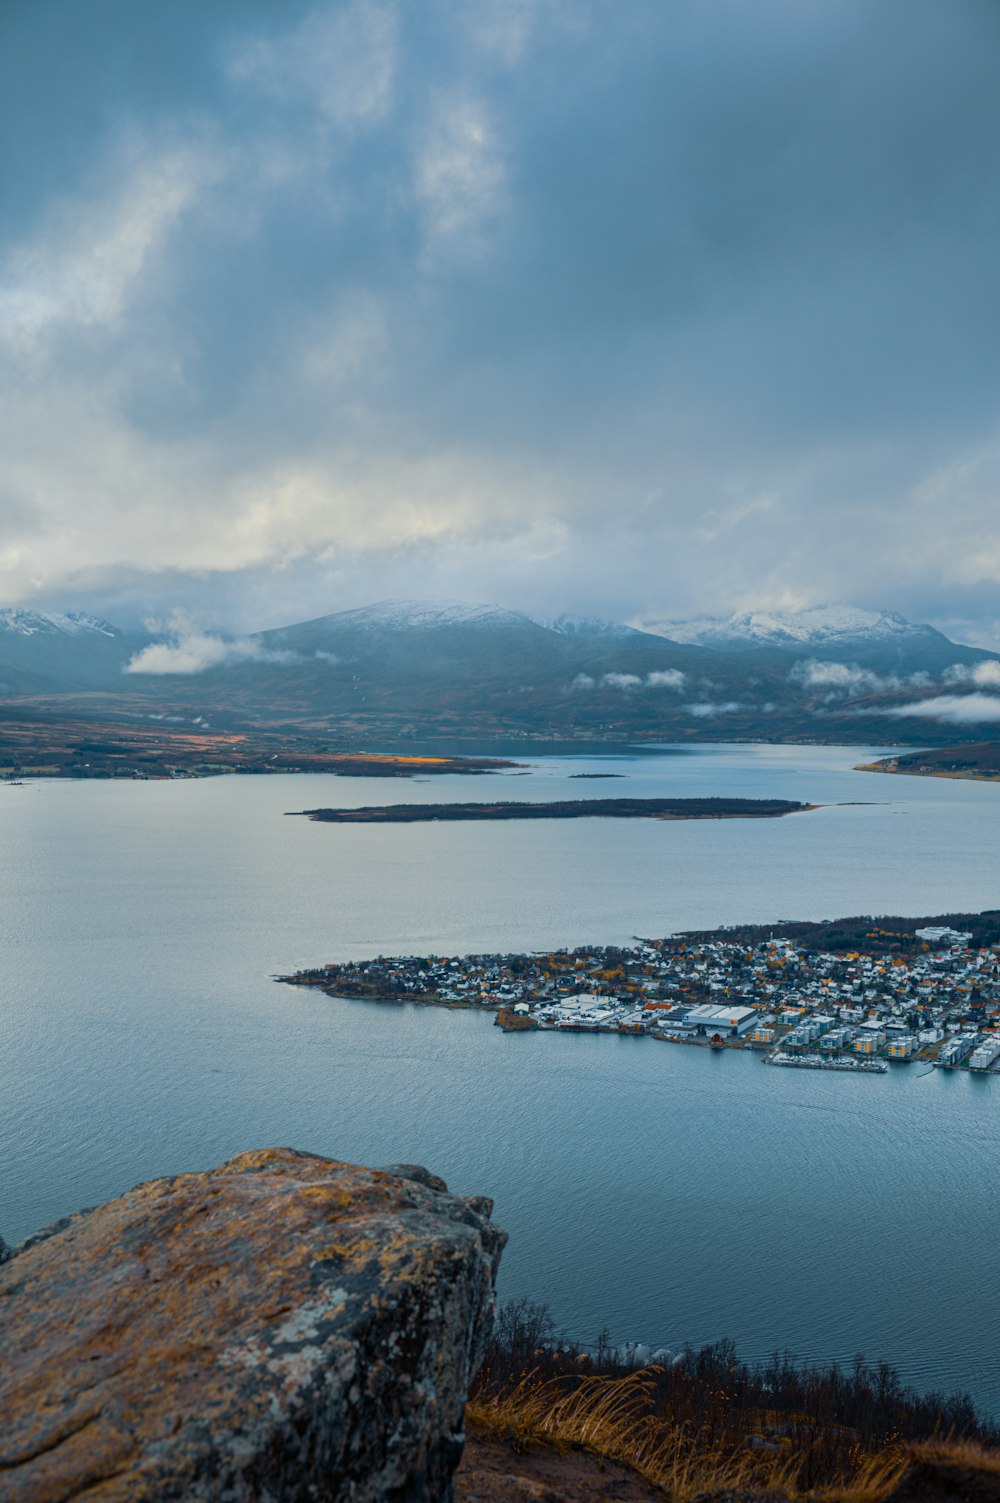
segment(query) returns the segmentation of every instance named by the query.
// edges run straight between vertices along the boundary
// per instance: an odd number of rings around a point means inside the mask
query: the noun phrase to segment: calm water
[[[510,1236],[500,1291],[548,1301],[566,1332],[588,1341],[606,1324],[614,1337],[669,1345],[732,1336],[747,1357],[786,1347],[806,1358],[888,1357],[918,1386],[962,1386],[1000,1415],[997,1151],[1000,1082],[901,1067],[880,1079],[766,1069],[753,1055],[717,1055],[638,1039],[501,1035],[484,1016],[340,1002],[273,984],[272,973],[332,959],[398,952],[446,953],[616,941],[716,923],[872,912],[920,913],[999,906],[1000,787],[853,773],[870,749],[723,747],[622,759],[542,759],[524,776],[401,783],[316,777],[228,778],[174,784],[46,783],[0,790],[0,1062],[0,1227],[9,1241],[150,1176],[208,1166],[248,1146],[283,1143],[367,1163],[423,1160],[460,1191],[491,1193]],[[776,821],[669,824],[602,820],[524,825],[318,826],[283,812],[323,804],[704,793],[866,802]],[[571,772],[622,772],[620,782],[575,782]]]

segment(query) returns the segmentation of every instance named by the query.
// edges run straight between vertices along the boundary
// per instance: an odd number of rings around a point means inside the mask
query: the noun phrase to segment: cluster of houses
[[[919,1057],[943,1066],[1000,1071],[1000,946],[969,948],[970,935],[942,927],[915,931],[919,946],[906,954],[880,953],[876,933],[868,950],[840,953],[811,950],[781,936],[747,944],[724,938],[695,943],[679,938],[640,942],[630,948],[596,947],[532,955],[480,955],[461,958],[401,957],[329,966],[294,978],[336,994],[490,1007],[518,1027],[650,1034],[662,1039],[764,1049],[788,1057],[903,1061]]]

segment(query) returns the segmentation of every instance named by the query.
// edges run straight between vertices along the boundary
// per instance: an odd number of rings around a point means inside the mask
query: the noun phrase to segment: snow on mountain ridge
[[[431,629],[452,626],[503,624],[524,624],[529,618],[517,612],[492,604],[426,600],[386,600],[370,605],[338,613],[334,618],[346,626],[355,625],[365,628],[406,629]]]
[[[459,600],[381,600],[371,606],[360,606],[355,610],[341,610],[336,619],[344,624],[404,630],[443,627],[543,627],[563,637],[625,637],[642,636],[641,632],[621,621],[607,621],[597,616],[531,616],[521,610],[509,610],[505,607]]]
[[[22,636],[32,636],[40,633],[48,635],[56,633],[73,636],[92,633],[110,637],[119,636],[118,630],[107,622],[82,612],[56,613],[43,613],[9,607],[0,609],[0,630],[9,631]]]
[[[641,631],[618,621],[564,614],[552,618],[542,617],[529,618],[537,624],[564,636],[591,638],[620,639],[644,635]]]
[[[746,611],[728,618],[708,617],[676,622],[658,622],[652,630],[675,641],[709,647],[724,648],[739,645],[806,647],[859,643],[889,642],[938,635],[931,626],[911,623],[898,613],[889,611],[871,611],[845,606],[818,606],[799,611]]]
[[[477,603],[436,600],[390,600],[337,613],[334,617],[322,618],[347,626],[389,630],[434,629],[455,626],[539,626],[563,636],[618,638],[641,635],[636,629],[615,621],[564,614],[553,617],[536,616],[490,603]]]

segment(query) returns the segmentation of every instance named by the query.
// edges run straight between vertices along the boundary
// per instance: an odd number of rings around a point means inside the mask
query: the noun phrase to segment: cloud
[[[578,0],[477,0],[477,5],[459,8],[454,15],[454,22],[466,31],[471,41],[486,53],[494,55],[508,66],[514,66],[521,60],[533,36],[541,29],[549,28],[571,34],[588,24],[587,7]]]
[[[619,690],[623,692],[633,692],[640,689],[668,689],[680,692],[685,687],[687,680],[686,675],[679,670],[669,669],[648,672],[644,677],[633,673],[609,672],[602,675],[598,681],[591,674],[579,673],[572,682],[572,688],[579,690],[589,690],[595,688],[599,682],[600,687]]]
[[[355,0],[345,5],[317,5],[301,22],[283,34],[250,36],[235,46],[229,61],[229,72],[236,81],[256,86],[278,102],[294,106],[307,98],[331,123],[346,127],[371,126],[381,120],[391,108],[397,57],[397,17],[393,6],[373,0]]]
[[[796,683],[809,690],[826,689],[823,703],[831,703],[839,699],[850,699],[877,693],[884,694],[927,687],[931,682],[931,676],[923,670],[904,676],[881,674],[852,663],[808,659],[796,663],[788,675],[790,682]]]
[[[995,637],[1000,463],[994,354],[1000,337],[993,246],[999,195],[990,150],[1000,127],[995,6],[918,0],[816,0],[811,4],[631,0],[625,10],[593,0],[312,0],[215,6],[184,0],[88,8],[56,0],[7,8],[8,46],[0,52],[0,134],[19,143],[16,160],[0,159],[0,384],[0,600],[135,611],[191,602],[231,630],[411,592],[414,570],[431,595],[502,600],[531,611],[662,620],[700,612],[848,598]]]
[[[125,669],[128,674],[194,675],[216,667],[248,662],[285,664],[301,660],[296,653],[267,651],[258,643],[248,639],[227,639],[202,632],[190,632],[179,635],[173,642],[155,643],[143,649],[130,660]]]
[[[900,718],[912,717],[928,719],[960,726],[1000,721],[1000,697],[979,693],[962,695],[942,695],[886,710],[886,714]]]
[[[482,100],[460,93],[436,99],[417,157],[415,167],[415,192],[424,213],[426,248],[430,255],[479,255],[487,248],[489,231],[499,215],[505,175],[499,144]]]
[[[689,714],[697,718],[707,718],[736,712],[744,707],[738,702],[730,701],[726,702],[697,702],[683,705],[684,710]]]
[[[3,259],[0,299],[0,339],[16,357],[30,352],[42,339],[69,328],[112,328],[122,321],[150,263],[180,219],[217,175],[219,168],[208,151],[168,142],[158,145],[132,137],[117,150],[113,178],[105,195],[70,197],[50,207],[42,234],[9,247]]]
[[[808,688],[828,688],[839,694],[850,696],[898,686],[899,681],[862,668],[856,664],[808,659],[796,663],[788,675],[789,680]]]
[[[1000,687],[1000,661],[985,661],[971,666],[958,664],[947,669],[943,675],[945,682],[952,684],[971,684],[982,687]]]

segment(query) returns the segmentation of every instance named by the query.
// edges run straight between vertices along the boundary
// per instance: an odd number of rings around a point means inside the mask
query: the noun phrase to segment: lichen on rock
[[[436,1177],[414,1166],[374,1171],[282,1148],[243,1154],[210,1172],[154,1181],[30,1238],[0,1270],[0,1414],[0,1498],[5,1503],[60,1503],[71,1498],[117,1503],[173,1499],[225,1503],[334,1503],[443,1503],[462,1450],[464,1398],[493,1320],[495,1275],[506,1236],[490,1222],[491,1201],[450,1195]]]

